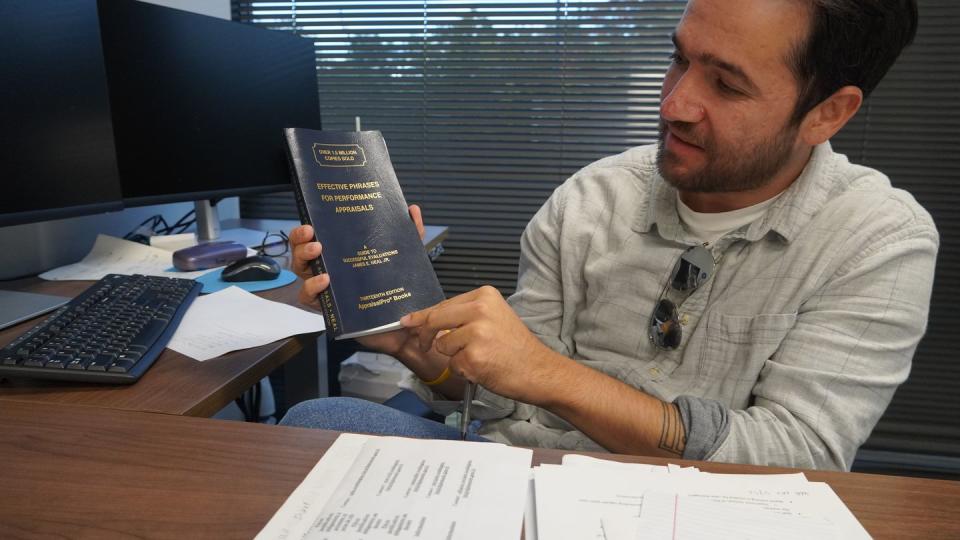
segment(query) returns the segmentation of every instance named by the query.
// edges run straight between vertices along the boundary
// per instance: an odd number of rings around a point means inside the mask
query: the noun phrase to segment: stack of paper
[[[807,481],[803,474],[761,475],[712,474],[672,465],[666,467],[612,462],[581,456],[564,456],[563,465],[544,465],[533,469],[526,519],[526,540],[590,539],[613,540],[667,539],[869,538],[868,534],[827,484]]]
[[[871,538],[827,484],[808,481],[802,473],[761,475],[710,474],[691,467],[626,464],[577,455],[565,455],[562,465],[543,465],[530,469],[532,451],[498,444],[409,439],[342,434],[256,538],[261,539],[374,539],[415,538],[427,540],[488,539],[520,539],[522,522],[525,540],[754,539],[848,539]]]
[[[192,272],[177,271],[172,265],[172,252],[162,249],[122,239],[100,234],[90,252],[79,262],[56,268],[38,275],[44,280],[98,280],[110,273],[152,275],[193,279],[213,270],[210,269]]]
[[[410,538],[456,540],[519,539],[522,527],[523,510],[533,451],[498,444],[409,439],[342,434],[256,538],[266,539],[379,539]]]

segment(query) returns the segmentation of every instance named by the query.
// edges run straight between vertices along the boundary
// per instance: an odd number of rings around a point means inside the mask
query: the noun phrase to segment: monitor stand
[[[198,200],[194,202],[197,234],[197,238],[199,242],[207,242],[215,240],[220,237],[220,225],[218,213],[214,202],[210,200]]]
[[[70,298],[43,294],[4,290],[0,290],[0,329],[15,325],[53,310],[69,302]]]
[[[222,229],[215,203],[209,200],[199,200],[194,202],[195,208],[197,242],[202,243],[216,240],[236,242],[251,248],[261,244],[265,236],[265,231],[242,228],[232,228]]]

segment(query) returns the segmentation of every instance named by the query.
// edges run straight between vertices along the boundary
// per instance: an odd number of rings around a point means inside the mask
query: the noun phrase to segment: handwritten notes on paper
[[[543,465],[534,469],[536,530],[533,536],[528,525],[526,537],[530,540],[598,539],[602,540],[679,539],[732,539],[869,538],[868,534],[826,483],[809,483],[803,474],[738,475],[705,473],[693,468],[607,462],[586,456],[564,456],[563,466]]]
[[[342,434],[260,533],[257,539],[381,539],[408,538],[466,540],[500,538],[519,538],[532,451],[493,443],[409,439]]]
[[[171,251],[101,234],[97,238],[91,251],[79,262],[56,268],[38,275],[40,278],[48,280],[98,280],[110,273],[152,275],[192,279],[209,271],[182,272],[172,269],[172,253]]]
[[[325,329],[323,316],[287,304],[266,300],[235,286],[195,299],[168,344],[168,348],[197,360],[208,360],[233,351],[262,345],[294,335],[319,332]]]

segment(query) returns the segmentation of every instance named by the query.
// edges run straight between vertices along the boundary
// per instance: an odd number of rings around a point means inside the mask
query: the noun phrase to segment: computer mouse
[[[224,268],[221,274],[221,279],[226,282],[267,281],[277,279],[281,273],[281,269],[278,263],[273,259],[269,257],[260,255],[256,255],[241,259],[232,263]]]

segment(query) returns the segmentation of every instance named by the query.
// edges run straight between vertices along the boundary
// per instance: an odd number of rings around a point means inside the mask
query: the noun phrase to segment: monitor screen
[[[99,8],[124,204],[139,205],[225,197],[291,189],[282,128],[292,126],[321,127],[313,42],[289,32],[275,31],[132,0],[101,0]]]
[[[0,175],[3,191],[0,201],[0,227],[121,209],[122,204],[96,4],[95,0],[32,0],[17,2],[0,2],[0,156]]]

